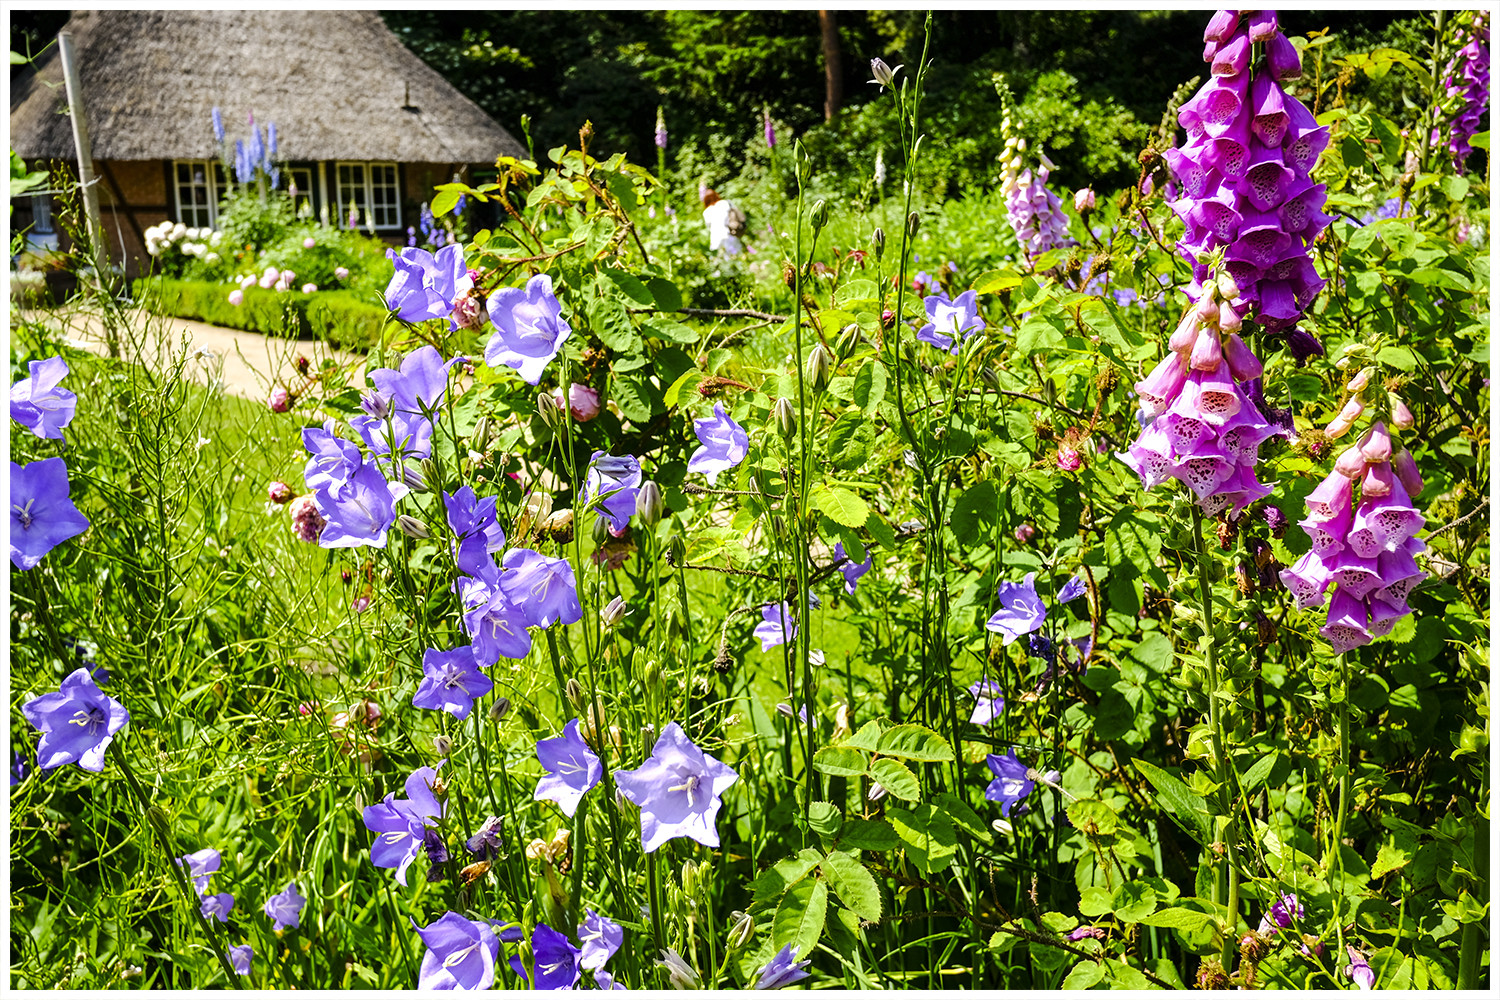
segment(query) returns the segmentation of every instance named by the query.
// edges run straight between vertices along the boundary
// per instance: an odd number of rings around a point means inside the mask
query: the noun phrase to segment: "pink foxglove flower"
[[[1447,125],[1447,145],[1457,172],[1463,173],[1466,161],[1473,150],[1470,140],[1484,126],[1489,102],[1489,44],[1488,12],[1482,10],[1471,13],[1472,21],[1460,28],[1460,37],[1468,40],[1448,65],[1443,84],[1449,97],[1462,95],[1462,102],[1456,115]],[[1431,138],[1434,145],[1445,138],[1439,129],[1434,129]]]

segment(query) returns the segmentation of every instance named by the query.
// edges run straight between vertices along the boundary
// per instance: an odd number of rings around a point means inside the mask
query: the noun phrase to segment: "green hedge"
[[[221,283],[147,277],[134,283],[135,298],[158,313],[274,336],[321,339],[331,346],[362,350],[378,342],[390,313],[377,301],[371,301],[354,292],[339,290],[323,291],[306,294],[297,291],[277,292],[253,286],[243,290],[243,304],[236,306],[227,301],[232,287]]]

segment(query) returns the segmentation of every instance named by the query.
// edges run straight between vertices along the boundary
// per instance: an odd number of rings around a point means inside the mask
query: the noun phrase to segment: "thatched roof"
[[[492,162],[497,155],[525,156],[525,147],[401,43],[374,11],[294,11],[110,10],[74,12],[68,23],[79,62],[93,155],[101,160],[210,159],[219,156],[209,117],[214,106],[221,107],[228,142],[248,136],[247,116],[253,112],[257,124],[277,123],[280,159],[471,163]],[[65,94],[61,61],[55,45],[37,67],[14,82],[11,99],[11,144],[24,158],[75,157]]]

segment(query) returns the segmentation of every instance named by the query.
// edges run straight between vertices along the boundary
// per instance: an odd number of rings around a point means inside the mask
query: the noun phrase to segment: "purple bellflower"
[[[1005,755],[987,755],[986,762],[995,777],[986,788],[985,799],[1001,803],[1002,816],[1010,817],[1012,808],[1027,798],[1035,788],[1034,771],[1020,762],[1013,748]]]
[[[1074,575],[1061,589],[1056,596],[1056,604],[1061,605],[1066,604],[1084,595],[1088,591],[1083,575]]]
[[[533,798],[538,801],[554,801],[568,818],[574,815],[583,795],[599,783],[603,773],[602,763],[579,734],[579,719],[573,719],[566,724],[563,735],[539,741],[536,746],[536,755],[548,773],[538,781]]]
[[[969,721],[976,725],[987,725],[1003,712],[1005,703],[1001,687],[997,682],[982,677],[967,689],[969,694],[975,698],[975,706]]]
[[[501,560],[505,570],[500,579],[500,587],[504,596],[519,612],[525,624],[547,629],[555,622],[572,625],[581,619],[582,611],[577,595],[574,574],[567,559],[546,557],[530,549],[517,548],[507,551]]]
[[[543,371],[560,350],[572,331],[570,326],[562,317],[560,304],[553,293],[550,275],[540,274],[532,277],[524,289],[502,288],[491,294],[488,303],[490,318],[497,331],[488,342],[484,361],[493,368],[503,365],[517,370],[522,379],[535,386]]]
[[[928,321],[915,335],[918,339],[952,354],[959,353],[962,341],[984,330],[986,326],[984,320],[978,316],[977,291],[971,289],[950,301],[946,293],[940,291],[923,299]]]
[[[174,859],[175,863],[186,867],[195,892],[201,898],[207,890],[211,876],[221,868],[221,855],[217,849],[205,848],[196,852]]]
[[[20,466],[10,462],[11,517],[10,530],[10,554],[13,565],[19,570],[28,570],[34,567],[57,545],[82,533],[91,524],[72,503],[66,465],[61,457],[52,457]]]
[[[809,977],[806,968],[811,959],[796,962],[796,945],[788,944],[779,951],[758,973],[753,990],[765,990],[778,989]]]
[[[350,418],[350,425],[362,437],[373,453],[385,455],[398,450],[401,457],[426,458],[431,452],[432,423],[429,415],[441,407],[446,391],[449,368],[464,360],[460,355],[445,363],[436,348],[425,345],[404,357],[399,370],[384,368],[371,371],[370,376],[376,387],[375,394],[366,396],[365,413]]]
[[[226,923],[234,904],[234,896],[228,892],[208,895],[201,897],[200,911],[205,918],[217,919],[220,923]]]
[[[497,857],[503,843],[501,838],[502,822],[498,817],[491,816],[481,824],[478,831],[464,843],[466,850],[477,859],[485,860]]]
[[[397,800],[394,793],[389,793],[382,802],[363,809],[363,819],[366,827],[377,835],[371,850],[371,861],[377,867],[396,869],[396,881],[404,887],[406,869],[424,850],[424,842],[429,825],[435,825],[443,817],[444,807],[434,795],[433,786],[437,781],[437,771],[445,761],[435,768],[423,767],[412,773],[404,783],[408,799]]]
[[[387,255],[396,269],[384,294],[387,305],[404,322],[415,323],[449,316],[457,299],[474,286],[464,262],[462,248],[454,243],[439,250],[436,255],[417,247],[407,247],[398,252],[393,249],[387,250]]]
[[[42,733],[38,748],[38,768],[46,771],[72,762],[92,772],[102,772],[105,752],[115,736],[129,721],[129,714],[122,704],[101,693],[86,667],[80,667],[63,679],[59,691],[43,695],[24,704],[22,710],[27,722]]]
[[[310,455],[304,470],[304,480],[310,490],[346,482],[363,463],[363,457],[357,445],[338,436],[335,432],[334,422],[331,418],[321,427],[307,427],[302,430],[303,445]]]
[[[859,579],[872,568],[874,558],[867,547],[865,560],[861,563],[856,563],[847,555],[841,542],[837,542],[834,551],[835,564],[845,578],[845,587],[846,593],[851,595],[855,593]]]
[[[745,459],[748,449],[748,435],[744,428],[729,416],[721,403],[715,402],[712,417],[694,420],[694,431],[701,445],[689,459],[688,472],[701,472],[706,474],[709,484],[716,484],[719,473],[735,468]]]
[[[494,554],[503,551],[506,539],[504,532],[498,522],[496,511],[497,498],[493,496],[478,498],[471,486],[465,485],[452,494],[443,493],[448,525],[458,540],[454,554],[459,571],[471,576],[481,576],[495,571]]]
[[[244,976],[249,976],[251,969],[251,964],[254,957],[253,947],[247,943],[229,948],[229,959],[232,967],[237,974]]]
[[[601,970],[623,944],[624,930],[618,923],[588,908],[584,922],[578,926],[578,938],[582,947],[580,961],[581,968],[587,970]]]
[[[642,481],[642,472],[639,460],[632,456],[613,456],[597,450],[592,454],[579,500],[586,505],[598,498],[609,494],[599,505],[609,518],[611,531],[618,536],[623,533],[636,509],[637,494]]]
[[[581,978],[580,950],[571,943],[565,935],[545,924],[538,924],[533,932],[531,940],[534,963],[534,988],[538,990],[573,990]],[[512,960],[512,967],[519,964],[516,960]]]
[[[1264,915],[1257,931],[1264,934],[1277,928],[1288,929],[1292,927],[1295,921],[1305,917],[1305,910],[1295,893],[1282,893],[1272,904]]]
[[[617,770],[614,774],[615,784],[626,798],[640,807],[643,850],[650,854],[671,838],[684,836],[710,847],[719,847],[719,839],[714,823],[724,792],[738,779],[735,771],[693,744],[676,722],[669,722],[654,745],[651,757],[635,770]]]
[[[263,906],[265,914],[273,920],[273,930],[280,931],[289,927],[298,929],[301,911],[307,901],[299,892],[295,882],[288,884],[283,891],[270,897]]]
[[[423,656],[424,676],[415,693],[412,702],[415,707],[447,711],[460,721],[466,719],[472,709],[474,701],[492,690],[494,684],[480,669],[471,644],[446,651],[427,649]]]
[[[387,533],[396,521],[395,503],[411,491],[404,483],[387,481],[374,464],[362,464],[343,484],[328,484],[314,491],[314,497],[319,513],[327,523],[318,539],[319,547],[328,548],[370,546],[381,548],[385,546]]]
[[[453,911],[449,911],[424,928],[412,923],[427,949],[421,964],[417,989],[422,990],[487,990],[493,986],[500,950],[500,940],[491,924],[486,921],[472,921]]]
[[[1034,584],[1035,572],[1027,574],[1021,583],[1000,583],[997,592],[1001,607],[986,623],[986,628],[1005,637],[1004,646],[1021,636],[1029,634],[1039,628],[1046,617],[1046,609],[1036,592]]]
[[[494,572],[492,576],[460,577],[455,585],[465,610],[462,619],[465,630],[470,635],[476,661],[484,666],[493,665],[501,658],[522,659],[530,653],[532,642],[526,614],[508,599],[500,585],[500,573]]]
[[[797,626],[791,617],[790,606],[786,602],[764,605],[761,610],[763,622],[755,627],[752,634],[761,641],[763,653],[776,646],[784,644],[796,638]]]
[[[45,360],[28,362],[29,376],[15,383],[11,390],[11,416],[40,438],[63,439],[62,429],[73,419],[77,403],[75,393],[57,387],[61,379],[69,373],[68,365],[59,355]]]
[[[1343,969],[1344,973],[1362,990],[1372,990],[1376,981],[1376,976],[1366,957],[1352,945],[1346,945],[1346,949],[1350,959],[1350,964]]]

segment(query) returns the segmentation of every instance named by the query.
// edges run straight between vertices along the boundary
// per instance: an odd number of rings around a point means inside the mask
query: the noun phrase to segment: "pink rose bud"
[[[289,392],[283,386],[276,386],[272,391],[268,400],[268,406],[272,412],[281,413],[289,412],[291,401]]]
[[[354,600],[351,604],[351,610],[356,614],[361,614],[369,608],[372,599],[367,595],[361,595]]]
[[[1017,540],[1024,544],[1029,543],[1035,538],[1037,531],[1035,527],[1027,523],[1023,523],[1016,528],[1014,534]]]
[[[1080,214],[1094,211],[1096,204],[1096,194],[1091,188],[1086,187],[1075,192],[1074,199],[1075,208]]]
[[[231,305],[238,306],[242,305],[244,298],[244,292],[240,289],[233,289],[228,295],[228,301]]]
[[[316,699],[311,701],[299,703],[298,708],[299,714],[306,716],[312,714],[318,706]]]
[[[280,274],[280,280],[288,285],[290,285],[294,280],[296,276],[295,272],[288,270],[283,270]]]
[[[1402,449],[1393,455],[1392,466],[1395,475],[1410,496],[1414,498],[1421,493],[1424,487],[1424,482],[1418,470],[1413,457],[1409,451]]]
[[[285,281],[278,280],[271,286],[275,291],[282,292],[287,291],[289,287]]]
[[[1392,394],[1391,399],[1392,417],[1392,425],[1398,429],[1409,429],[1414,423],[1414,416],[1404,401]]]
[[[1059,448],[1056,461],[1059,468],[1065,471],[1077,471],[1081,466],[1081,455],[1076,449],[1064,446]]]
[[[312,237],[306,237],[303,242],[304,249],[312,249],[316,247],[316,240]]]
[[[302,293],[307,294],[311,294],[317,291],[317,284],[309,282],[304,284],[301,288]]]
[[[289,485],[281,481],[273,481],[268,484],[267,492],[269,501],[276,504],[285,504],[292,500],[295,494]]]
[[[1365,460],[1371,462],[1384,462],[1389,460],[1391,455],[1391,442],[1389,434],[1383,422],[1377,421],[1365,434],[1360,440],[1358,446]]]
[[[1391,462],[1367,463],[1364,477],[1361,483],[1361,500],[1371,497],[1389,496],[1394,478]]]
[[[599,395],[593,388],[577,383],[570,384],[568,403],[573,419],[579,422],[588,422],[598,415],[600,407]],[[560,409],[562,404],[560,388],[554,392],[554,397]]]

